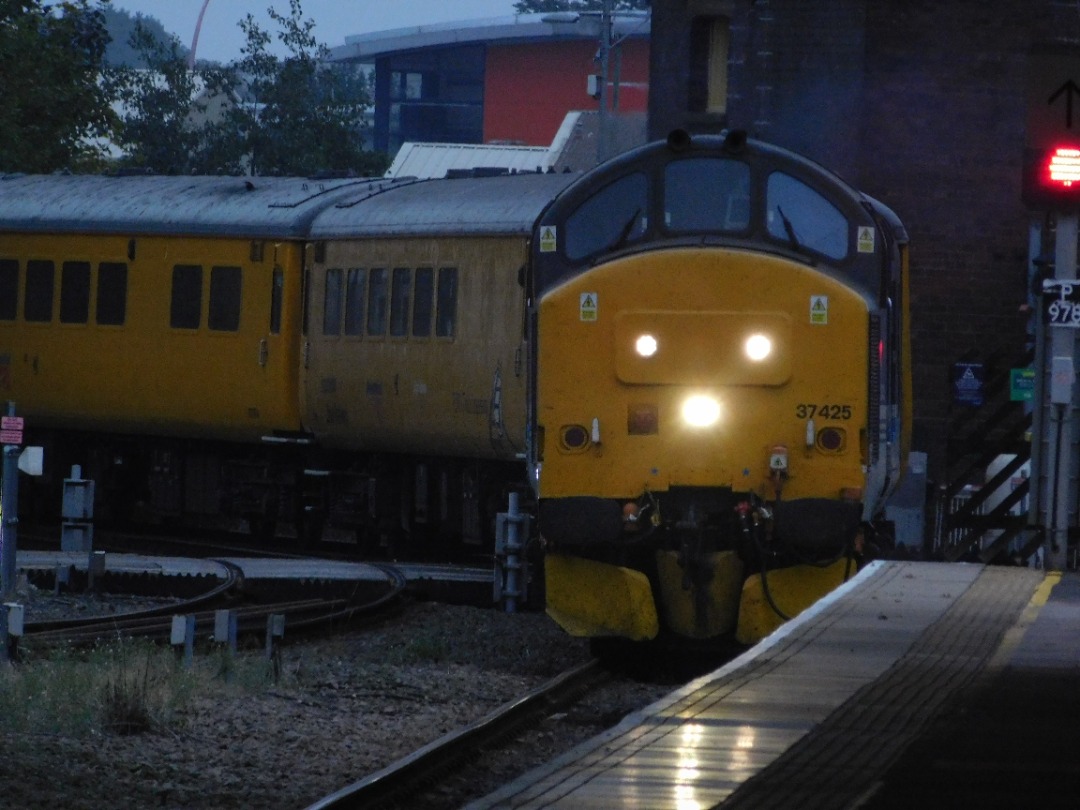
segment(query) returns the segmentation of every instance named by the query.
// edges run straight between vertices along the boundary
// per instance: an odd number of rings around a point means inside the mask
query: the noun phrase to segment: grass
[[[96,733],[134,734],[182,726],[186,710],[199,695],[232,690],[242,692],[266,688],[274,681],[270,662],[260,656],[237,656],[218,648],[196,656],[194,668],[184,668],[171,649],[143,640],[127,639],[102,644],[89,651],[51,650],[39,656],[28,655],[22,663],[0,667],[0,733],[26,733],[83,736]]]

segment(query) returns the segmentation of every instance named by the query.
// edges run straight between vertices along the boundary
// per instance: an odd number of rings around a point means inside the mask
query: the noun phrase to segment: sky
[[[315,21],[313,33],[318,42],[332,48],[344,44],[346,36],[406,27],[512,15],[514,0],[301,0],[302,18]],[[238,25],[250,12],[262,28],[273,36],[278,29],[265,13],[270,6],[285,17],[290,13],[289,0],[208,0],[198,41],[196,57],[226,63],[239,59],[244,37]],[[190,48],[198,19],[204,0],[111,0],[114,8],[157,18],[169,32],[175,34],[184,46]],[[280,53],[275,38],[271,50]]]

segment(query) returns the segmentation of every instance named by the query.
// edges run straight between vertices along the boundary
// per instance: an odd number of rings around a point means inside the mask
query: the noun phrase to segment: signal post
[[[1077,524],[1078,486],[1080,479],[1080,448],[1077,443],[1076,343],[1080,334],[1080,280],[1077,268],[1077,246],[1080,235],[1080,48],[1051,43],[1035,47],[1029,55],[1027,85],[1027,127],[1024,159],[1023,198],[1033,213],[1032,259],[1041,253],[1036,247],[1046,236],[1037,232],[1054,219],[1053,276],[1042,281],[1040,316],[1036,325],[1036,366],[1043,371],[1037,376],[1031,465],[1038,484],[1030,520],[1044,529],[1045,566],[1053,571],[1069,568],[1068,543],[1071,529]]]

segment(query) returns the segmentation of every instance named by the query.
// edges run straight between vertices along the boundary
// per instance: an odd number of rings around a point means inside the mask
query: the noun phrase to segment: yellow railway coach
[[[47,442],[47,467],[54,481],[76,463],[99,480],[99,490],[116,495],[102,505],[125,514],[142,505],[161,514],[219,513],[223,472],[214,441],[259,447],[266,437],[291,437],[302,431],[299,403],[301,292],[306,231],[314,215],[356,182],[234,177],[68,176],[14,176],[0,179],[0,399],[14,401],[36,440]],[[109,443],[89,439],[104,433],[116,438]],[[245,509],[263,513],[263,503]],[[190,455],[191,439],[201,443]]]
[[[571,633],[600,638],[714,640],[736,631],[741,641],[755,641],[853,573],[860,544],[875,525],[902,469],[910,412],[906,311],[907,239],[895,214],[810,161],[733,133],[723,137],[693,137],[677,132],[666,142],[643,147],[606,163],[565,190],[539,220],[534,233],[531,270],[535,339],[531,463],[546,554],[548,611]]]

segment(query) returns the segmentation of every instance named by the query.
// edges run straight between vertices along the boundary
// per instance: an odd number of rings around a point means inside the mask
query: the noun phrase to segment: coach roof
[[[392,185],[394,181],[379,179],[326,179],[260,177],[48,175],[7,175],[0,178],[0,232],[47,233],[69,232],[135,235],[197,235],[251,238],[305,238],[312,219],[322,210],[352,192],[353,197],[379,186]]]

